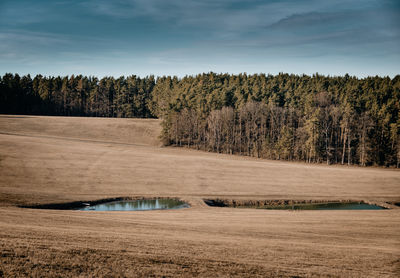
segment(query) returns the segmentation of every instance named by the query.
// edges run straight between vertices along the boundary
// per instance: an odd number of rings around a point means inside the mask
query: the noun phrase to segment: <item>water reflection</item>
[[[380,210],[385,209],[385,208],[375,205],[373,205],[365,203],[354,202],[348,203],[332,202],[330,203],[319,203],[303,204],[285,205],[279,206],[263,207],[263,209],[284,209],[305,210]]]
[[[188,204],[182,201],[174,199],[153,199],[149,200],[131,200],[117,201],[99,204],[85,207],[80,209],[86,211],[90,210],[101,211],[132,211],[153,210],[176,209],[184,208],[188,208],[189,206]]]

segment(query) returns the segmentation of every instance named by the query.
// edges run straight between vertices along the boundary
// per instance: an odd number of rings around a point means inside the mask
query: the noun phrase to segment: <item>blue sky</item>
[[[24,74],[64,75],[79,74],[101,76],[140,75],[189,75],[211,71],[219,73],[275,73],[283,72],[301,74],[312,74],[317,72],[328,75],[342,75],[347,73],[361,77],[370,75],[393,76],[400,74],[400,1],[394,0],[264,0],[196,0],[58,0],[0,0],[0,75],[9,72]]]

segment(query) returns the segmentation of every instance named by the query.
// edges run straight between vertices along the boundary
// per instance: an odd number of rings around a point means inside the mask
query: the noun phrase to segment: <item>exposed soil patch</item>
[[[251,208],[264,209],[283,209],[306,210],[313,210],[348,209],[385,209],[390,208],[384,206],[358,200],[240,200],[218,199],[204,199],[204,201],[208,206],[217,207]]]

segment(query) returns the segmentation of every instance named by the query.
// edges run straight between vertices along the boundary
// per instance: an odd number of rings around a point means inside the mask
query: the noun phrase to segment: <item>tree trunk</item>
[[[346,130],[345,132],[343,142],[343,149],[342,156],[342,160],[341,164],[343,165],[345,160],[346,147],[346,143],[347,137]]]
[[[348,145],[348,165],[351,165],[351,138],[349,133],[348,137],[348,141],[347,139]]]

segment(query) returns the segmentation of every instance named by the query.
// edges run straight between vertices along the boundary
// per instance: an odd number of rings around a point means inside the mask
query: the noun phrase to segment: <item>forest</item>
[[[117,78],[107,77],[100,79],[90,76],[45,77],[39,74],[32,79],[30,75],[6,74],[0,78],[0,114],[15,114],[111,117],[126,117],[161,118],[163,127],[161,137],[165,145],[181,146],[222,153],[244,155],[270,159],[304,161],[310,163],[343,164],[366,166],[375,165],[399,168],[400,157],[400,74],[393,78],[374,76],[360,79],[349,75],[332,77],[316,74],[312,76],[287,74],[270,75],[260,74],[217,74],[211,72],[182,78],[168,76],[158,77],[150,76],[142,78],[135,75]]]

